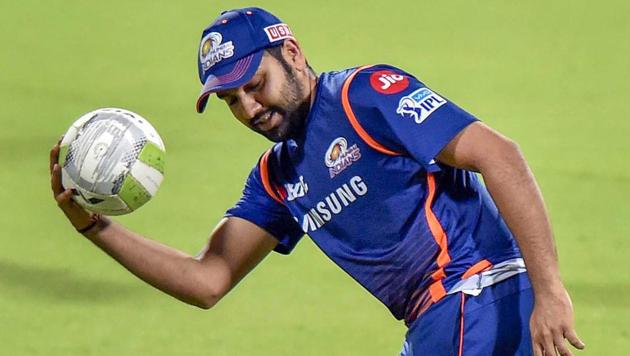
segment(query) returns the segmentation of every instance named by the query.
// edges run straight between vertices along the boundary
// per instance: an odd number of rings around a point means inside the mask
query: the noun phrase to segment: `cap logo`
[[[224,59],[231,58],[234,54],[234,47],[231,40],[225,43],[222,43],[222,35],[217,32],[208,33],[202,40],[200,47],[200,60],[203,70],[206,71],[217,63]]]
[[[288,25],[283,23],[273,25],[263,28],[270,42],[274,42],[288,38],[293,38],[293,35]]]

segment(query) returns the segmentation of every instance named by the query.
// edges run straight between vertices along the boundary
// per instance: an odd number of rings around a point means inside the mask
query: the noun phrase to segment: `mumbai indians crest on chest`
[[[361,158],[360,150],[356,144],[349,147],[347,141],[344,137],[338,137],[331,143],[325,154],[325,163],[329,170],[330,178],[333,178],[355,162]]]
[[[396,113],[404,117],[412,118],[418,125],[428,118],[430,114],[446,103],[446,100],[434,92],[427,88],[420,88],[408,95],[403,97],[400,99]]]
[[[202,39],[200,49],[200,60],[204,71],[208,70],[212,66],[224,59],[231,58],[234,54],[234,47],[232,41],[222,43],[223,39],[221,33],[216,32],[209,33]]]

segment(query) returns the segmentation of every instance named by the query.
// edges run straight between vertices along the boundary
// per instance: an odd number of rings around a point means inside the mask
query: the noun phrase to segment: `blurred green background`
[[[136,213],[116,219],[140,233],[195,255],[224,211],[238,199],[245,176],[269,143],[240,126],[223,105],[212,99],[206,114],[198,116],[193,109],[200,86],[196,72],[196,53],[201,31],[221,10],[252,5],[264,6],[290,24],[315,70],[326,71],[373,63],[389,63],[404,68],[492,126],[519,142],[540,182],[554,224],[563,277],[573,297],[577,327],[590,355],[623,355],[630,347],[630,273],[627,262],[629,253],[630,173],[628,166],[630,122],[628,109],[630,46],[629,3],[624,1],[422,1],[320,1],[316,2],[258,1],[152,1],[4,0],[0,2],[0,163],[0,199],[0,354],[11,355],[395,355],[400,349],[406,328],[304,238],[290,257],[272,254],[225,299],[209,312],[192,308],[146,286],[72,230],[51,198],[47,165],[49,148],[75,119],[94,108],[116,106],[135,111],[150,119],[167,145],[167,174],[158,196]]]

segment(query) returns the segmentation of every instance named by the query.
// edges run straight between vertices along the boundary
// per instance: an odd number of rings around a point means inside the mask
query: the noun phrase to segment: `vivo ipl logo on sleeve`
[[[446,100],[434,92],[427,88],[420,88],[408,95],[403,97],[400,99],[396,113],[404,117],[408,117],[413,118],[416,123],[419,124],[426,120],[430,114],[446,103]]]

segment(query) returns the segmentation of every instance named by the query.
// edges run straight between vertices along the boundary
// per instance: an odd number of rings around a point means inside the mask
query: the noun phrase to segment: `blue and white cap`
[[[250,7],[225,11],[208,27],[203,31],[198,54],[198,67],[200,80],[203,85],[196,107],[199,113],[204,111],[209,95],[217,91],[236,88],[248,82],[254,75],[260,64],[265,48],[280,44],[282,40],[293,37],[292,33],[288,26],[272,14],[260,8]]]

